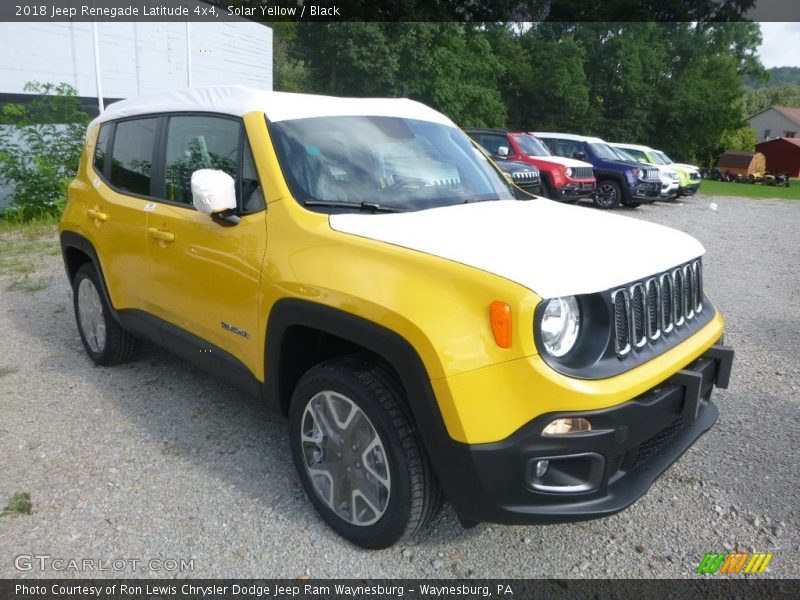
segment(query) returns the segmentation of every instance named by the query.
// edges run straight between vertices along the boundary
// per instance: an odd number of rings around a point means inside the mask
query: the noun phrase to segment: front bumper
[[[594,195],[596,188],[595,182],[590,181],[588,182],[568,182],[562,187],[558,189],[558,193],[559,197],[573,199],[589,198]]]
[[[632,199],[638,202],[651,202],[655,200],[659,197],[661,190],[661,182],[655,182],[638,180],[635,184],[629,187],[629,191]]]
[[[700,182],[694,183],[684,186],[679,187],[679,195],[683,196],[687,196],[696,194],[700,187]]]
[[[583,412],[551,413],[537,417],[505,440],[486,444],[459,444],[450,476],[461,479],[460,489],[469,488],[470,494],[449,499],[461,520],[525,524],[568,522],[608,516],[624,509],[644,494],[658,477],[716,422],[719,412],[709,398],[713,387],[727,387],[734,353],[730,347],[715,345],[686,367],[661,384],[631,400],[610,408]],[[543,436],[542,431],[549,422],[560,417],[583,417],[592,423],[592,431],[563,436]],[[537,461],[549,460],[548,472],[539,477],[535,474]]]

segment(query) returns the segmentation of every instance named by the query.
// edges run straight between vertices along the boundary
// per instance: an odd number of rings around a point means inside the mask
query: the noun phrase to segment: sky
[[[800,22],[761,22],[761,26],[763,42],[759,49],[759,54],[762,64],[767,68],[782,66],[795,66],[800,67]]]

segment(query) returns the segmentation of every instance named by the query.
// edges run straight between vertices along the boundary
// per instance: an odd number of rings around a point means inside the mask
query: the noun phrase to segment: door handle
[[[148,228],[148,235],[152,238],[160,241],[169,243],[174,242],[175,238],[174,234],[170,232],[164,231],[154,228]]]
[[[103,212],[93,209],[88,209],[87,212],[88,216],[98,221],[103,222],[107,221],[108,217],[107,213]]]

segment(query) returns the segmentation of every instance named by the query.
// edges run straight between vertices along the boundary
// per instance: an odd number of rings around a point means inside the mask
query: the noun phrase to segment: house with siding
[[[793,138],[800,137],[800,108],[773,105],[753,115],[747,119],[750,127],[755,131],[756,139],[760,141],[768,140],[776,138]]]

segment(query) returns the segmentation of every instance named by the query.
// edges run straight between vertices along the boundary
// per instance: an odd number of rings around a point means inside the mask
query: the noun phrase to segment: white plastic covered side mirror
[[[210,169],[201,169],[192,173],[191,180],[191,185],[193,204],[196,209],[204,214],[211,215],[236,208],[235,181],[230,175],[220,170]]]
[[[503,157],[507,157],[509,154],[509,148],[505,146],[499,146],[497,150],[497,152],[498,156]]]

